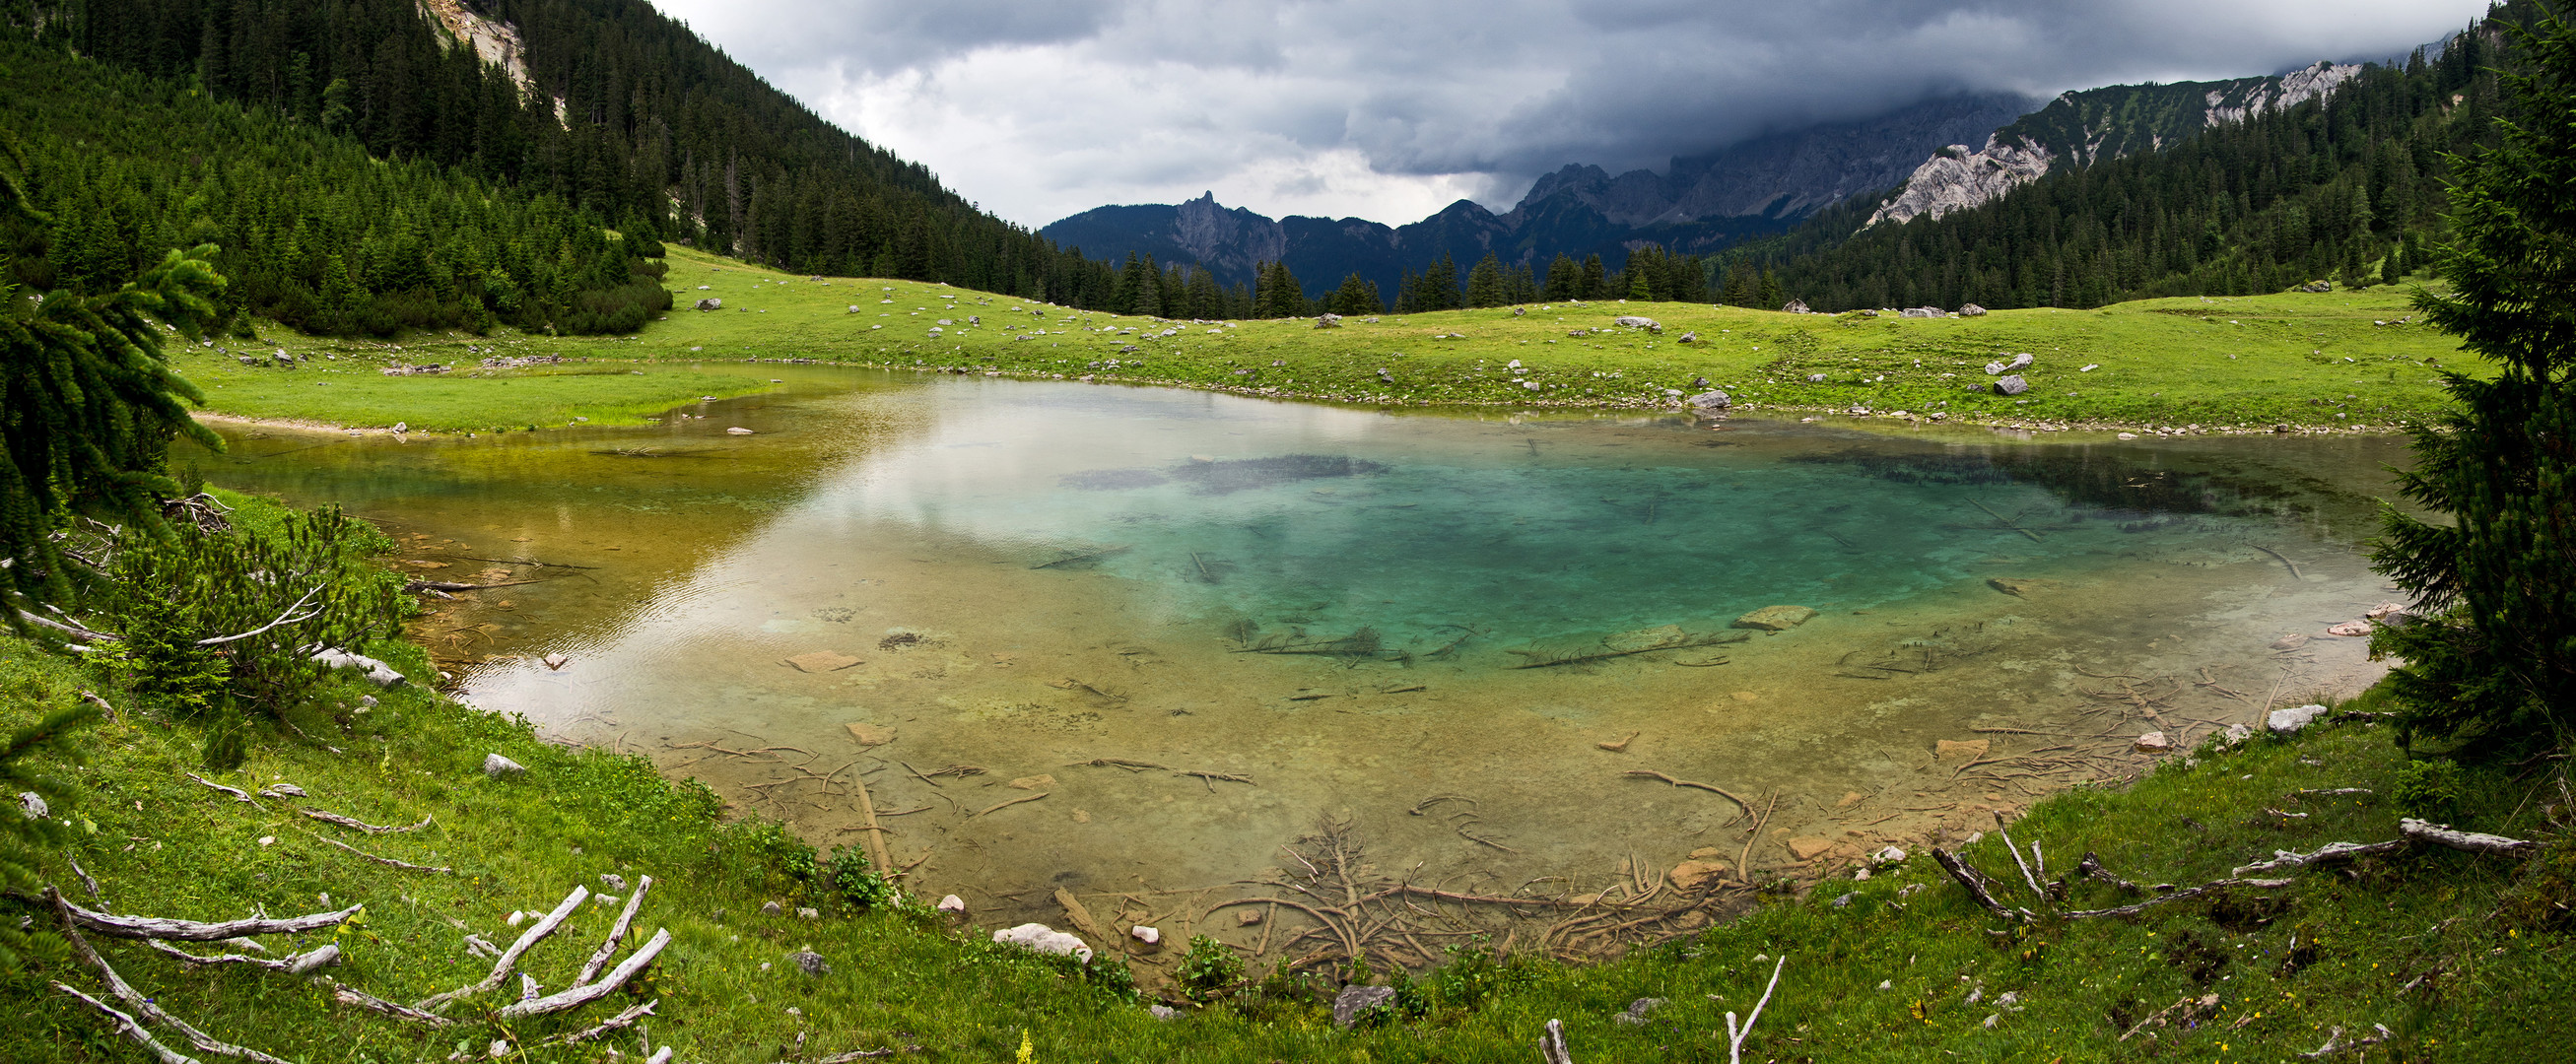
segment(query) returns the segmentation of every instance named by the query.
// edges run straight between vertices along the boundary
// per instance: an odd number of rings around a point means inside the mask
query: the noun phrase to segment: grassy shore
[[[194,969],[126,942],[100,943],[127,981],[215,1035],[297,1060],[432,1061],[506,1041],[519,1060],[598,1061],[637,1048],[635,1031],[572,1047],[540,1044],[644,999],[660,1002],[646,1030],[685,1062],[804,1060],[890,1047],[913,1061],[1008,1061],[1027,1038],[1035,1061],[1529,1061],[1546,1020],[1561,1019],[1577,1061],[1725,1060],[1725,1012],[1749,1013],[1778,961],[1786,964],[1746,1059],[1838,1061],[2284,1059],[2319,1048],[2332,1028],[2390,1037],[2369,1059],[2535,1061],[2576,1035],[2576,925],[2567,908],[2576,879],[2562,762],[2476,767],[2434,795],[2378,725],[2345,722],[2173,758],[2134,784],[2083,788],[2042,802],[2010,830],[2062,876],[2087,852],[2135,883],[2200,884],[2279,851],[2389,839],[2410,809],[2477,829],[2551,841],[2541,855],[2519,859],[2420,849],[2287,874],[2287,888],[2225,891],[2120,917],[2066,919],[2065,910],[2123,905],[2147,896],[2077,879],[2063,904],[2038,900],[1995,835],[1963,848],[2009,903],[2041,914],[2028,924],[1991,917],[1920,853],[1862,882],[1848,868],[1804,897],[1773,893],[1742,920],[1599,965],[1574,967],[1469,945],[1434,973],[1360,975],[1401,986],[1398,1012],[1346,1033],[1327,1021],[1333,983],[1274,980],[1165,1021],[1121,985],[1115,948],[1088,970],[989,943],[989,930],[911,903],[859,913],[795,874],[800,848],[769,825],[733,818],[704,787],[666,781],[642,758],[549,745],[521,721],[480,713],[412,685],[383,692],[345,680],[296,722],[307,735],[265,735],[245,767],[210,779],[249,791],[293,782],[306,796],[238,799],[199,782],[195,728],[138,709],[111,670],[0,639],[0,726],[14,727],[96,690],[127,711],[85,734],[84,801],[61,811],[78,840],[41,871],[82,903],[126,913],[214,919],[368,906],[349,930],[270,941],[272,956],[336,940],[348,962],[324,974],[375,996],[405,1002],[473,982],[492,966],[466,949],[468,933],[507,945],[518,932],[508,915],[552,909],[575,884],[623,895],[601,876],[654,877],[635,938],[668,927],[673,944],[635,991],[552,1020],[502,1021],[517,982],[448,1009],[458,1025],[436,1031],[335,1005],[323,985],[231,966]],[[93,1012],[45,983],[98,986],[88,969],[49,961],[0,978],[21,1006],[0,1019],[12,1060],[139,1060]],[[559,990],[615,917],[616,904],[588,904],[521,966]],[[310,807],[381,825],[430,823],[416,832],[365,835],[300,815]],[[487,752],[519,760],[526,776],[493,780],[479,770]],[[414,677],[429,667],[412,647],[372,647]],[[415,871],[377,863],[328,841],[447,872]],[[810,947],[831,971],[804,975],[789,955]],[[1637,1025],[1617,1019],[1641,998],[1662,999]],[[83,889],[66,856],[99,881],[101,897]]]
[[[483,430],[633,421],[685,400],[757,390],[766,380],[738,369],[744,360],[802,359],[830,363],[1178,386],[1363,404],[1655,409],[1714,385],[1747,409],[1865,412],[1869,418],[2057,428],[2187,428],[2201,431],[2380,430],[2426,419],[2447,401],[2435,381],[2440,368],[2484,371],[2449,339],[2414,320],[2406,288],[2140,301],[2090,311],[2031,309],[1943,319],[1788,314],[1692,304],[1594,302],[1353,319],[1324,330],[1309,321],[1182,322],[1064,310],[997,295],[907,281],[799,277],[673,247],[669,261],[680,307],[633,338],[418,335],[393,344],[266,336],[268,342],[187,349],[180,366],[224,414],[351,425]],[[2014,398],[1971,390],[1995,380],[1982,367],[2027,352],[2029,392]],[[482,371],[484,357],[560,355],[575,365]],[[242,367],[235,356],[283,349],[305,359],[303,370]],[[449,375],[385,377],[378,370],[393,363],[452,363]],[[1614,326],[1622,314],[1655,318],[1661,334]],[[723,301],[713,312],[686,309],[704,297]]]

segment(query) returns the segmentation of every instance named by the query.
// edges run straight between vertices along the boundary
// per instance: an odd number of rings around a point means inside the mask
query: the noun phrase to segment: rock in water
[[[1988,585],[1998,591],[2016,597],[2026,597],[2026,592],[2033,586],[2030,581],[2018,579],[1997,577],[1986,580]]]
[[[2022,394],[2028,390],[2028,382],[2021,375],[2013,375],[2000,378],[1993,385],[1994,394],[2009,396]]]
[[[482,765],[482,771],[489,777],[497,779],[516,777],[526,774],[526,767],[495,752],[488,754]]]
[[[741,435],[745,435],[754,434],[754,430],[740,427],[730,427],[726,430],[728,434]]]
[[[1945,740],[1936,740],[1936,760],[1963,760],[1972,761],[1985,757],[1991,748],[1991,741],[1983,739],[1964,741]]]
[[[1675,888],[1687,891],[1700,888],[1723,877],[1728,869],[1724,863],[1712,860],[1694,860],[1681,861],[1668,874],[1668,879]]]
[[[2135,749],[2140,752],[2152,753],[2169,752],[2175,747],[2162,731],[2151,731],[2141,735],[2134,742]]]
[[[1044,953],[1072,956],[1084,963],[1089,963],[1094,951],[1075,936],[1054,930],[1044,924],[1028,923],[994,932],[992,940],[997,943],[1017,945]]]
[[[1391,1003],[1395,995],[1395,988],[1380,986],[1347,986],[1335,999],[1332,1010],[1335,1026],[1349,1030],[1365,1011]]]
[[[1732,623],[1732,627],[1757,629],[1771,631],[1782,631],[1799,626],[1815,617],[1817,613],[1816,609],[1795,605],[1775,605],[1756,610],[1739,617]]]
[[[1794,859],[1802,862],[1812,860],[1823,855],[1832,849],[1834,843],[1829,839],[1818,837],[1792,837],[1786,844]]]
[[[942,897],[935,907],[936,911],[963,916],[967,911],[967,905],[960,896],[953,894]]]
[[[2347,621],[2330,626],[2327,630],[2328,635],[2340,637],[2365,637],[2371,634],[2371,625],[2366,621]]]
[[[1678,625],[1668,625],[1622,632],[1603,638],[1603,644],[1610,649],[1626,653],[1633,653],[1683,645],[1689,641],[1689,635]]]
[[[877,746],[891,743],[895,738],[895,731],[890,728],[868,723],[850,723],[844,726],[852,738],[863,746]]]
[[[2267,728],[2277,734],[2290,734],[2304,729],[2326,712],[2326,707],[2317,703],[2271,711],[2266,720]]]

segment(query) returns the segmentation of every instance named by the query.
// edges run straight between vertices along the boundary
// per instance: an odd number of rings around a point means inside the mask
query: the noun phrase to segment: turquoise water
[[[1959,430],[1897,435],[1791,420],[1398,415],[1172,391],[757,366],[776,394],[688,407],[659,427],[433,441],[238,432],[212,478],[306,502],[341,501],[400,536],[404,562],[441,578],[545,581],[464,595],[414,626],[477,705],[525,714],[563,737],[645,754],[829,845],[859,841],[856,780],[889,818],[888,856],[931,892],[961,891],[978,907],[1042,918],[1048,889],[1147,892],[1257,877],[1321,817],[1348,818],[1373,841],[1377,864],[1506,885],[1551,875],[1580,886],[1626,864],[1646,877],[1709,845],[1758,867],[1791,865],[1793,839],[1832,843],[1825,864],[1878,844],[1931,842],[2074,778],[2106,778],[2145,767],[2127,739],[2160,726],[2191,742],[2267,697],[2354,686],[2374,675],[2355,642],[2320,634],[2388,594],[2354,551],[2398,445],[2368,438],[2038,442]],[[1933,753],[1938,740],[2029,746],[2027,730],[2092,734],[2084,764],[2029,777],[1962,780]],[[1645,768],[1777,801],[1764,838],[1748,839],[1730,801],[1624,775]],[[1730,626],[1745,612],[1779,604],[1819,611],[1778,635]],[[1472,819],[1411,814],[1438,794],[1472,797]],[[2105,689],[2149,684],[2143,711]]]

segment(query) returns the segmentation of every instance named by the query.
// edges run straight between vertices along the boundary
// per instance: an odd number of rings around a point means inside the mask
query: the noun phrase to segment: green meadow
[[[2410,287],[2244,297],[2145,300],[2093,310],[2027,309],[1945,319],[1790,314],[1694,304],[1594,302],[1352,318],[1326,329],[1309,319],[1181,322],[1069,310],[950,286],[906,281],[795,276],[673,247],[668,260],[679,306],[631,338],[418,334],[395,343],[309,339],[270,329],[259,343],[187,348],[181,370],[207,390],[211,410],[243,417],[454,430],[632,423],[686,400],[758,390],[764,379],[697,366],[775,359],[1228,390],[1268,396],[1378,405],[1473,405],[1539,409],[1666,408],[1710,386],[1726,390],[1741,410],[1856,412],[1870,417],[2043,427],[2191,427],[2217,432],[2329,428],[2384,429],[2421,421],[2442,408],[2441,370],[2483,371],[2410,310]],[[1991,395],[1986,364],[2032,354],[2024,395]],[[483,371],[485,357],[560,355],[568,364]],[[300,369],[239,366],[236,356],[283,349],[302,360]],[[385,365],[452,364],[445,375],[385,377]],[[1655,319],[1661,334],[1614,325],[1623,314]],[[720,310],[688,309],[712,297]]]

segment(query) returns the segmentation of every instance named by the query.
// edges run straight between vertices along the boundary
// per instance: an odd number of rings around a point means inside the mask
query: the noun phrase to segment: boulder
[[[2134,742],[2134,747],[2138,752],[2153,753],[2169,752],[2174,749],[2174,743],[2161,731],[2150,731],[2139,736]]]
[[[1802,862],[1812,860],[1825,854],[1833,848],[1834,844],[1832,840],[1826,838],[1809,836],[1810,837],[1791,837],[1786,844],[1794,859]]]
[[[527,771],[524,766],[495,752],[488,754],[481,767],[482,771],[489,777],[497,779],[516,777],[524,775]]]
[[[2296,290],[2306,293],[2327,293],[2333,290],[2331,282],[2323,280],[2315,280],[2301,286]]]
[[[1046,925],[1035,923],[1028,923],[994,932],[991,940],[1000,944],[1016,945],[1042,953],[1075,957],[1080,962],[1088,964],[1093,956],[1093,950],[1074,935],[1056,931]]]
[[[1757,629],[1776,632],[1793,628],[1805,623],[1817,615],[1816,609],[1795,605],[1775,605],[1756,610],[1739,617],[1732,623],[1732,627]]]
[[[1675,888],[1686,891],[1700,888],[1722,879],[1728,871],[1728,866],[1720,861],[1694,859],[1678,863],[1668,874],[1668,879]]]
[[[1942,318],[1948,316],[1948,312],[1936,307],[1928,307],[1903,308],[1899,313],[1902,318]]]
[[[325,648],[310,655],[310,659],[331,668],[357,668],[363,670],[367,679],[378,686],[391,688],[404,682],[405,678],[386,663],[377,659],[334,648]]]
[[[1690,331],[1677,338],[1677,341],[1681,343],[1695,343],[1699,341],[1699,334],[1695,331]],[[1705,383],[1703,379],[1700,383]]]
[[[2025,352],[2016,354],[2004,366],[2004,372],[2011,372],[2020,370],[2032,365],[2035,360],[2033,355]]]
[[[2368,621],[2347,621],[2330,626],[2327,630],[2328,635],[2340,637],[2365,637],[2371,634],[2372,626]]]
[[[1397,993],[1394,988],[1382,986],[1354,986],[1345,987],[1335,999],[1332,1008],[1333,1021],[1336,1026],[1346,1030],[1352,1028],[1364,1012],[1390,1004]]]
[[[1687,404],[1697,413],[1704,415],[1718,415],[1726,411],[1731,405],[1731,398],[1721,390],[1712,390],[1688,397]]]
[[[1317,319],[1314,327],[1320,329],[1341,327],[1342,319],[1341,315],[1328,313]]]
[[[2020,395],[2028,390],[2028,382],[2021,375],[2012,375],[2000,378],[1993,384],[1992,389],[1995,394],[2007,396]]]
[[[1809,307],[1802,300],[1792,299],[1781,307],[1783,313],[1804,314],[1812,313]]]
[[[1885,868],[1903,863],[1908,858],[1908,852],[1901,847],[1890,845],[1868,855],[1876,867]]]
[[[959,895],[950,894],[941,898],[934,908],[939,912],[963,916],[967,911],[967,905]]]
[[[852,314],[856,314],[861,313],[861,306],[853,304],[847,306],[847,313]]]
[[[1980,305],[1969,303],[1963,305],[1957,312],[1960,317],[1970,317],[1983,316],[1989,312]]]
[[[764,902],[759,911],[760,915],[767,916],[779,916],[785,913],[784,907],[777,902],[773,900]]]
[[[1614,1022],[1629,1026],[1643,1026],[1647,1021],[1647,1015],[1665,1003],[1665,998],[1644,997],[1635,1000],[1621,1013],[1613,1017]]]
[[[1662,333],[1660,323],[1653,319],[1639,316],[1624,315],[1614,318],[1613,324],[1622,327],[1639,329],[1658,334]]]
[[[714,311],[720,309],[722,305],[721,299],[712,297],[698,299],[694,305],[694,309],[701,311]]]
[[[801,972],[808,976],[819,976],[828,974],[833,970],[828,962],[820,955],[808,949],[802,949],[790,954],[789,958]]]
[[[1526,308],[1519,307],[1515,307],[1512,312],[1514,317],[1526,316]]]
[[[1131,927],[1129,934],[1136,942],[1149,947],[1158,946],[1161,938],[1161,933],[1158,928],[1145,925],[1136,925]]]
[[[2274,710],[2267,716],[2266,727],[2275,734],[2291,734],[2299,731],[2313,723],[2328,710],[2318,703]]]

